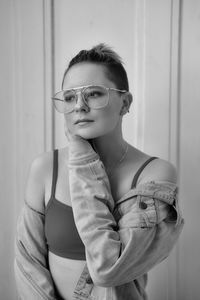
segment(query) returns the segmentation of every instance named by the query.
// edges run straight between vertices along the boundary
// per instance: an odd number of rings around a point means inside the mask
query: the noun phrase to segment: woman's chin
[[[90,130],[79,130],[75,133],[84,139],[88,140],[92,139],[97,138],[104,135],[104,133],[100,132],[102,133],[98,133],[94,131]]]
[[[93,139],[99,137],[97,135],[91,134],[87,133],[89,134],[83,133],[78,133],[78,135],[84,139],[88,140]]]

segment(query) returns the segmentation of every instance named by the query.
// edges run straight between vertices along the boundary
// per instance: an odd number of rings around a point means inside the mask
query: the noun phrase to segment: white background
[[[0,33],[1,37],[0,58],[0,131],[1,141],[0,164],[0,229],[0,300],[16,300],[16,295],[13,271],[14,237],[16,220],[24,200],[24,187],[26,183],[28,168],[33,158],[42,152],[65,145],[65,141],[62,116],[52,110],[50,97],[54,91],[60,89],[63,72],[69,61],[79,50],[92,46],[99,42],[105,42],[112,46],[123,58],[128,73],[131,91],[134,97],[132,108],[123,124],[124,134],[128,141],[148,153],[169,160],[175,164],[179,172],[180,203],[186,223],[179,241],[167,260],[149,272],[148,292],[150,300],[198,300],[200,292],[200,235],[199,231],[200,193],[199,189],[200,179],[200,136],[199,132],[200,88],[200,1],[196,0],[87,0],[83,1],[71,0],[0,0]]]

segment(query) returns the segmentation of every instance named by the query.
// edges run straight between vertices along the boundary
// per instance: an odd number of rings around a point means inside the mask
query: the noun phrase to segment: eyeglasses
[[[98,85],[89,85],[87,86],[79,87],[71,89],[62,90],[58,92],[52,97],[53,103],[57,111],[61,113],[69,113],[73,111],[78,100],[78,93],[80,93],[84,102],[89,108],[96,109],[100,109],[107,106],[109,102],[110,94],[110,90],[116,91],[121,93],[125,93],[128,91],[124,90],[121,90],[113,88],[109,88],[104,86]]]

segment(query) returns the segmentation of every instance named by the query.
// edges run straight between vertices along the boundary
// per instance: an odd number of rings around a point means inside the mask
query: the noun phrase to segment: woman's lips
[[[81,119],[83,120],[78,120],[74,123],[77,124],[82,124],[85,123],[83,124],[93,122],[93,120],[85,119]]]
[[[77,126],[83,127],[81,126],[86,126],[91,125],[89,124],[95,121],[92,120],[82,120],[75,123]]]

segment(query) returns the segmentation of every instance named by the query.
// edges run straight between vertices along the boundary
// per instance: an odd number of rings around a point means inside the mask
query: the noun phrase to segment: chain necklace
[[[121,163],[125,158],[127,154],[129,148],[129,144],[128,143],[124,151],[124,152],[121,157],[115,164],[112,168],[108,169],[106,167],[107,176],[108,174],[110,178],[114,175],[113,172],[114,169],[117,169],[115,168],[121,164]],[[93,144],[95,151],[97,152],[95,145]]]

